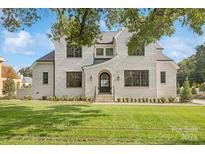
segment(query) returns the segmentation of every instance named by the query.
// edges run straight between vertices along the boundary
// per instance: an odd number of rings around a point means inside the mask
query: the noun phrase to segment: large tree
[[[205,44],[201,44],[196,47],[196,54],[192,55],[192,56],[187,58],[183,60],[178,64],[180,68],[179,71],[178,69],[177,79],[180,85],[182,85],[185,79],[188,78],[191,84],[196,83],[201,83],[205,82]]]
[[[30,68],[31,67],[24,67],[19,70],[20,74],[26,77],[32,77],[32,72]]]
[[[57,14],[57,20],[52,26],[50,37],[54,40],[58,40],[60,37],[64,36],[70,44],[79,46],[86,45],[90,46],[97,41],[101,37],[100,32],[100,21],[103,20],[106,22],[107,27],[111,29],[115,26],[120,27],[127,27],[133,34],[130,39],[128,43],[129,52],[131,52],[141,45],[146,44],[158,40],[165,35],[170,36],[175,32],[174,23],[176,20],[180,21],[182,26],[186,26],[190,28],[199,35],[203,34],[202,27],[205,23],[205,9],[163,9],[159,8],[151,9],[132,9],[128,8],[120,9],[112,9],[90,8],[79,8],[71,9],[73,8],[65,9],[60,8],[58,9],[49,9]],[[26,26],[31,27],[34,23],[39,21],[42,17],[40,16],[39,9],[11,9],[3,8],[2,11],[3,15],[1,18],[2,22],[2,26],[10,31],[15,31]]]

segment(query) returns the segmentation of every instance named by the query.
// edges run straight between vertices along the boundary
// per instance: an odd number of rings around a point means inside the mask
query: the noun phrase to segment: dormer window
[[[113,48],[106,48],[106,56],[113,56]]]
[[[113,47],[100,47],[96,48],[96,54],[95,52],[96,57],[101,58],[109,58],[113,57],[114,49]]]
[[[144,45],[140,47],[135,50],[136,51],[129,52],[129,56],[144,56],[145,54],[145,46]]]
[[[96,48],[96,56],[104,56],[104,48]]]
[[[82,57],[82,48],[80,47],[76,47],[67,45],[67,57]]]

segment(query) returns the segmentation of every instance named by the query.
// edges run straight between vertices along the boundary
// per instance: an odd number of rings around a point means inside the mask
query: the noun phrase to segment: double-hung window
[[[48,84],[48,72],[43,72],[43,84]]]
[[[166,73],[167,72],[164,71],[160,72],[160,74],[161,78],[160,76],[161,79],[161,83],[166,83]]]

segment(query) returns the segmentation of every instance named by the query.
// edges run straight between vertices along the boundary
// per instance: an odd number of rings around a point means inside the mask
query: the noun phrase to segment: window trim
[[[124,87],[134,87],[147,88],[149,87],[149,70],[124,70]],[[140,72],[139,79],[140,77],[139,81],[140,79],[139,83],[140,85],[139,86],[135,85],[126,85],[126,79],[125,72],[127,71],[133,71]],[[148,79],[147,84],[146,86],[143,86],[142,79],[142,72],[145,72],[146,71],[148,75]]]
[[[160,71],[160,83],[162,84],[166,84],[166,71]],[[164,78],[161,77],[163,77],[162,74],[163,72],[164,74]],[[163,79],[165,80],[163,82],[162,78]]]
[[[83,80],[82,82],[83,78],[82,75],[82,71],[67,71],[66,74],[66,88],[82,88],[82,86]],[[81,73],[81,85],[79,86],[68,86],[68,73]]]
[[[49,79],[49,73],[47,72],[43,72],[43,81],[43,85],[48,85]],[[44,79],[45,75],[44,77],[45,73],[47,74],[47,82],[44,82],[45,81],[45,77]]]
[[[97,46],[96,45],[94,54],[95,58],[112,58],[114,56],[114,52],[115,50],[114,46],[104,46],[106,47],[102,46]],[[106,49],[108,48],[112,48],[113,50],[113,55],[111,56],[107,56],[106,53]],[[97,55],[97,50],[98,48],[102,48],[103,50],[103,55]]]

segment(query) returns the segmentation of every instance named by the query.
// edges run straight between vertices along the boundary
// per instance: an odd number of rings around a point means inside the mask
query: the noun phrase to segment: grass
[[[199,106],[148,106],[104,105],[81,104],[75,105],[60,102],[54,103],[46,101],[29,101],[7,100],[0,100],[0,144],[205,144],[205,107]]]

